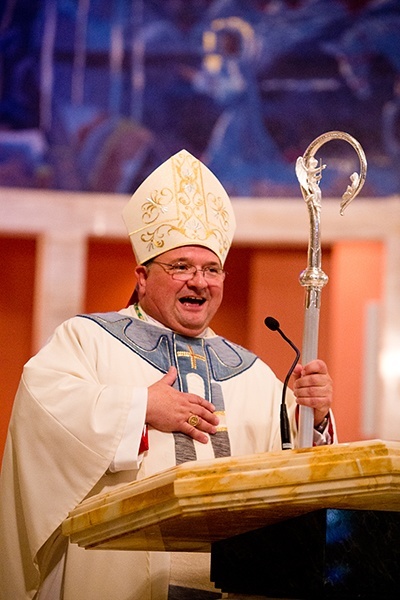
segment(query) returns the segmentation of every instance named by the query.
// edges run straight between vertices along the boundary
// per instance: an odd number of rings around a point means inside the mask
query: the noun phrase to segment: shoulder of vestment
[[[202,345],[211,369],[213,377],[217,382],[227,380],[247,370],[254,364],[258,357],[253,353],[242,347],[220,336],[216,336],[205,338],[195,338],[179,335],[168,329],[162,328],[142,320],[116,312],[84,314],[78,316],[91,320],[142,358],[164,373],[166,373],[171,365],[176,367],[175,344],[177,340],[185,342],[190,346]]]

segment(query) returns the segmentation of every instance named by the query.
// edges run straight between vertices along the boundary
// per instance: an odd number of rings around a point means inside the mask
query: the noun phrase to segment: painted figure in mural
[[[62,521],[86,497],[108,491],[159,472],[186,461],[243,455],[281,449],[280,416],[282,386],[269,367],[254,354],[215,334],[208,325],[223,301],[224,263],[234,235],[235,218],[229,197],[214,174],[184,149],[162,164],[143,182],[122,212],[136,258],[136,300],[119,312],[75,316],[59,326],[50,340],[25,366],[13,408],[0,479],[0,600],[144,600],[185,600],[222,597],[210,581],[209,554],[115,551],[88,551],[70,543],[61,533]],[[295,368],[293,391],[288,390],[287,401],[293,444],[297,438],[297,405],[305,405],[314,408],[313,444],[322,445],[335,442],[334,419],[331,412],[332,384],[325,362],[317,360]]]
[[[239,195],[257,195],[257,186],[261,187],[264,182],[266,194],[268,185],[284,186],[293,180],[293,170],[284,160],[278,147],[267,130],[264,122],[262,105],[256,77],[255,67],[257,40],[254,30],[248,23],[237,17],[213,20],[209,30],[204,33],[203,45],[205,52],[202,69],[193,77],[193,84],[199,92],[211,95],[223,110],[215,125],[203,157],[205,162],[218,176],[232,194]]]
[[[263,10],[257,10],[254,3],[242,3],[235,0],[217,0],[210,7],[203,21],[203,44],[204,56],[201,69],[193,77],[193,84],[198,92],[210,95],[222,110],[214,128],[203,156],[206,163],[221,179],[230,192],[237,195],[251,195],[286,194],[292,192],[294,167],[285,159],[284,152],[268,128],[268,109],[262,98],[261,72],[265,77],[275,64],[290,52],[322,34],[344,18],[345,10],[340,3],[331,2],[321,10],[321,0],[311,0],[301,3],[294,10],[284,2],[266,3]],[[286,122],[290,121],[290,115],[286,115]]]

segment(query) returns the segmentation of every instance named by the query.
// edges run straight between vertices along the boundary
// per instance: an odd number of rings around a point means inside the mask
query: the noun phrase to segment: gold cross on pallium
[[[197,360],[206,361],[205,357],[194,352],[192,346],[188,345],[188,351],[178,351],[176,355],[184,357],[189,357],[191,362],[191,368],[193,369],[197,369]]]

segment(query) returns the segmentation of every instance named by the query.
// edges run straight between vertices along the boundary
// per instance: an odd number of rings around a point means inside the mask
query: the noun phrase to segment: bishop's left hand
[[[328,413],[332,405],[333,393],[333,384],[326,365],[324,361],[317,359],[303,366],[299,364],[295,367],[293,374],[294,383],[293,390],[298,404],[310,407],[314,409],[314,426],[319,425]]]

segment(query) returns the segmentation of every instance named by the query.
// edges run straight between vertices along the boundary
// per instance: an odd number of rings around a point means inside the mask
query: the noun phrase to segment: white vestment
[[[142,400],[144,390],[163,376],[164,372],[96,322],[80,316],[61,324],[45,347],[25,365],[13,410],[2,466],[0,496],[0,600],[22,600],[35,598],[49,600],[166,600],[169,579],[169,557],[168,553],[94,550],[82,550],[61,535],[60,526],[69,513],[86,497],[169,468],[176,464],[174,435],[149,428],[149,450],[138,457],[140,439],[144,424],[146,402]],[[223,397],[231,454],[237,456],[280,449],[279,419],[282,385],[261,359],[249,357],[246,368],[219,382]],[[130,434],[132,460],[124,470],[111,473],[110,468],[123,443],[133,414],[135,423]],[[198,458],[214,458],[211,442],[205,445],[194,442]],[[131,307],[113,315],[128,317],[133,326],[140,322]],[[292,418],[295,404],[293,394],[288,390],[287,402]],[[236,347],[209,332],[209,340],[220,340],[231,349]],[[45,579],[45,591],[37,591]],[[159,332],[168,331],[154,325]]]

